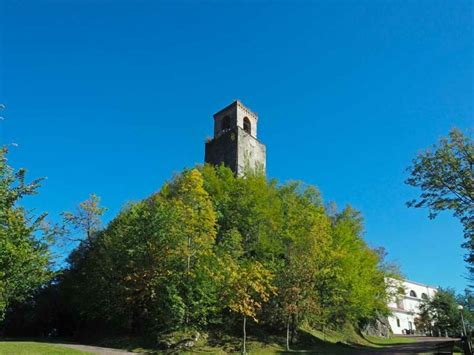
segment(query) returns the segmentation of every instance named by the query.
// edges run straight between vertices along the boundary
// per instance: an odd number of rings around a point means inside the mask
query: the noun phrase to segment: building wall
[[[389,301],[388,306],[392,313],[389,317],[389,322],[394,334],[406,334],[412,332],[417,333],[415,323],[415,319],[419,313],[419,309],[424,297],[431,299],[438,290],[434,287],[411,281],[402,281],[391,279],[387,279],[386,281],[392,291],[400,287],[404,288],[404,294],[398,298],[394,298]]]
[[[264,174],[266,167],[266,147],[255,138],[251,135],[250,135],[242,129],[238,128],[238,146],[237,171],[237,175],[242,175],[247,167],[255,171],[262,171]]]
[[[250,134],[254,137],[257,138],[257,124],[258,118],[256,114],[255,114],[244,106],[239,102],[237,102],[237,126],[241,127],[243,130],[244,126],[244,119],[246,116],[249,120],[251,124],[251,130]]]
[[[205,162],[215,165],[219,165],[222,163],[230,168],[239,176],[243,175],[246,168],[261,171],[265,174],[266,162],[266,150],[265,146],[252,136],[239,127],[234,128],[207,142],[205,146]]]
[[[237,134],[238,129],[236,126],[235,128],[213,139],[206,142],[205,147],[205,162],[214,165],[218,165],[223,164],[228,167],[233,171],[237,171],[237,157],[238,153]]]
[[[393,311],[392,315],[388,318],[390,326],[394,334],[406,334],[410,333],[410,329],[416,332],[415,325],[415,316],[411,314],[405,312]]]

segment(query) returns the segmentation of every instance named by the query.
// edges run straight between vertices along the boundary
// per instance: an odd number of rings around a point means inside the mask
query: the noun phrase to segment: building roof
[[[436,286],[430,286],[432,285],[425,284],[418,282],[405,279],[404,282],[414,284],[419,286],[428,287],[426,288],[438,289],[438,287]]]
[[[432,286],[427,284],[419,283],[421,282],[412,281],[407,279],[397,280],[399,279],[390,278],[386,278],[386,280],[390,280],[398,282],[400,282],[417,285],[420,286],[428,288],[435,289],[437,290],[439,288],[436,286]]]

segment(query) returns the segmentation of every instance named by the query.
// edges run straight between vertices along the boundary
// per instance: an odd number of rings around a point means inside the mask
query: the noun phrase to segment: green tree
[[[383,277],[389,274],[380,253],[369,248],[362,238],[363,228],[362,218],[357,211],[347,208],[341,212],[327,213],[317,188],[294,182],[281,184],[257,174],[249,174],[244,178],[235,176],[228,168],[205,166],[183,171],[165,184],[159,192],[139,202],[128,205],[102,230],[92,232],[89,243],[80,243],[69,258],[70,264],[59,280],[58,292],[76,318],[71,322],[77,330],[129,334],[153,334],[187,328],[205,329],[216,324],[233,326],[237,315],[246,333],[248,320],[252,319],[273,329],[287,329],[288,348],[301,325],[336,328],[348,322],[356,325],[386,311],[386,288]]]
[[[457,303],[463,307],[461,311],[463,315],[467,333],[472,336],[472,332],[474,328],[474,295],[472,290],[467,289],[464,293],[457,296]]]
[[[472,279],[474,271],[474,179],[473,175],[474,157],[474,141],[458,129],[452,129],[447,137],[442,137],[439,142],[430,149],[421,153],[413,160],[412,164],[408,169],[410,176],[405,182],[410,185],[422,189],[419,198],[407,202],[408,206],[417,208],[428,207],[430,218],[435,218],[440,211],[451,210],[455,217],[459,218],[464,227],[464,235],[467,241],[462,245],[469,251],[466,257]]]
[[[326,263],[331,254],[330,220],[325,214],[319,193],[314,187],[306,187],[297,182],[290,182],[279,189],[279,194],[281,210],[281,225],[279,229],[280,237],[284,246],[284,256],[280,266],[275,272],[276,276],[275,282],[278,287],[278,302],[281,306],[282,317],[286,330],[286,346],[289,351],[297,330],[301,322],[307,320],[310,315],[317,313],[320,308],[316,285],[324,273]]]
[[[212,264],[216,261],[213,252],[216,236],[216,215],[209,195],[204,188],[204,182],[201,172],[195,168],[186,171],[165,187],[161,193],[165,198],[170,199],[173,208],[179,216],[180,220],[177,236],[182,240],[181,251],[185,261],[184,281],[181,286],[185,291],[185,300],[187,307],[185,323],[189,324],[192,317],[194,321],[203,320],[212,306],[212,296],[216,291],[212,279],[216,275],[212,270]]]
[[[35,217],[29,214],[19,203],[23,197],[35,194],[40,185],[41,179],[37,179],[29,183],[26,182],[26,169],[15,171],[7,164],[7,149],[3,147],[0,151],[0,319],[3,318],[5,309],[14,301],[22,301],[38,287],[48,281],[53,275],[50,267],[51,259],[47,235],[42,233],[41,225],[45,218],[45,214]]]
[[[318,265],[321,261],[320,252],[324,250],[313,236],[309,236],[305,238],[299,238],[288,250],[287,261],[283,269],[280,271],[277,283],[278,289],[278,295],[281,301],[282,309],[286,330],[286,347],[289,352],[296,331],[301,321],[305,320],[308,315],[317,311],[319,305],[315,285],[315,280],[321,270]]]
[[[272,278],[271,272],[265,268],[262,264],[257,261],[246,261],[240,264],[236,263],[227,265],[226,290],[224,294],[225,303],[231,311],[242,316],[243,322],[243,335],[242,352],[246,355],[246,343],[247,333],[246,329],[247,319],[250,318],[258,323],[257,313],[262,307],[263,303],[267,302],[275,289],[271,282]]]
[[[430,306],[427,304],[428,300],[427,300],[422,303],[420,307],[418,316],[416,317],[414,321],[416,330],[423,333],[427,335],[433,335],[433,328],[432,321],[433,323]]]
[[[69,226],[73,230],[64,232],[74,241],[78,241],[88,243],[90,243],[92,238],[99,232],[102,226],[101,218],[107,210],[107,208],[100,206],[100,197],[94,194],[90,194],[89,198],[79,204],[74,212],[65,212],[62,214],[65,226]],[[75,232],[82,234],[79,238],[70,237]]]
[[[184,326],[199,327],[205,326],[217,312],[219,305],[217,301],[220,285],[214,280],[219,272],[215,269],[216,259],[213,248],[215,244],[216,228],[216,217],[207,192],[203,188],[203,181],[200,171],[193,169],[185,172],[166,184],[160,192],[140,202],[127,206],[109,225],[106,229],[96,234],[89,244],[81,244],[70,257],[71,266],[66,274],[70,297],[86,321],[107,328],[114,327],[125,332],[161,331],[170,330]],[[96,298],[94,304],[87,301]]]
[[[377,252],[369,248],[362,238],[363,228],[363,221],[361,213],[349,206],[336,215],[333,226],[333,231],[335,259],[335,266],[339,271],[335,281],[335,297],[333,305],[336,311],[345,313],[333,314],[332,320],[338,322],[346,320],[353,322],[363,322],[368,321],[379,315],[387,314],[387,289],[384,278],[388,275],[383,266],[383,261]]]
[[[450,289],[444,289],[440,288],[432,298],[424,301],[420,307],[420,312],[422,316],[417,322],[420,325],[424,326],[424,330],[427,331],[432,327],[434,333],[440,336],[446,336],[444,335],[455,336],[461,334],[462,328],[460,313],[454,290]]]

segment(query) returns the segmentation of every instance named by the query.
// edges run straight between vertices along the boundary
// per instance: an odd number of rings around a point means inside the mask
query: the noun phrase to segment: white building
[[[437,291],[437,288],[416,282],[406,280],[402,281],[393,279],[387,279],[386,281],[392,291],[399,291],[399,296],[392,299],[388,304],[389,309],[392,311],[392,315],[388,319],[392,330],[394,334],[412,334],[416,333],[415,320],[419,313],[419,306],[424,299],[431,299]]]

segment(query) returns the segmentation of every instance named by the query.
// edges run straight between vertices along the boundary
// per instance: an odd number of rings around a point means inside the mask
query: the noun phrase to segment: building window
[[[224,118],[223,116],[222,123],[222,131],[228,130],[230,127],[230,118],[229,116],[225,116]]]
[[[251,134],[251,124],[249,119],[247,118],[249,117],[244,117],[243,123],[243,127],[244,131],[248,133],[249,134]]]
[[[422,293],[421,296],[422,299],[424,300],[428,300],[428,297],[426,293]]]
[[[416,293],[413,289],[412,291],[411,289],[410,294],[411,297],[415,297],[416,299],[417,295]]]
[[[396,317],[397,327],[400,327],[400,320],[397,318]]]

